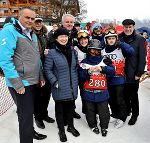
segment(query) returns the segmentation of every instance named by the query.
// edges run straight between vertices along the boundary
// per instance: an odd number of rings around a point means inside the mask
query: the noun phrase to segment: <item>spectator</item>
[[[75,22],[74,26],[78,33],[81,29],[80,24],[79,22]]]
[[[92,39],[96,39],[100,41],[101,43],[102,49],[105,47],[104,36],[102,32],[102,28],[101,24],[97,23],[94,23],[92,27]]]
[[[54,32],[58,29],[58,25],[57,24],[53,24],[53,28],[48,34],[48,41],[47,45],[48,43],[47,48],[49,49],[53,48],[53,44],[55,40],[54,37]]]

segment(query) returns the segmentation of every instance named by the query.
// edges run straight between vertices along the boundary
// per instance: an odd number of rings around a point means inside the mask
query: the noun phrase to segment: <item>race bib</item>
[[[106,75],[102,74],[95,74],[91,76],[89,81],[87,80],[84,85],[84,89],[93,89],[102,90],[106,90],[107,88],[107,84]]]

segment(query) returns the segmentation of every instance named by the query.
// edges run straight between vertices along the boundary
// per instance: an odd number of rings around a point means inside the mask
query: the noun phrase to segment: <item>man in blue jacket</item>
[[[17,110],[19,126],[20,139],[20,143],[33,143],[33,138],[38,139],[42,139],[46,138],[46,136],[35,132],[33,126],[34,98],[34,96],[36,84],[40,83],[41,86],[44,86],[45,82],[43,77],[41,64],[36,35],[32,32],[31,28],[34,22],[36,15],[34,11],[32,9],[28,8],[24,8],[20,11],[19,16],[19,20],[13,19],[13,21],[6,24],[4,26],[0,33],[0,66],[3,70],[8,88],[13,99],[17,106]]]
[[[128,123],[130,125],[134,125],[136,122],[139,115],[139,103],[138,94],[139,84],[139,80],[141,76],[144,72],[144,70],[146,62],[146,51],[144,45],[145,39],[141,36],[135,33],[135,22],[131,19],[126,19],[122,22],[124,30],[119,36],[120,41],[125,42],[133,47],[135,52],[135,55],[126,59],[125,62],[125,66],[126,82],[124,90],[127,107],[128,115],[132,114],[131,118]]]

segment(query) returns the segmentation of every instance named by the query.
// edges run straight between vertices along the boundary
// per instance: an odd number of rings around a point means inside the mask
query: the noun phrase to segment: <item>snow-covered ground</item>
[[[117,129],[114,128],[112,123],[109,124],[109,129],[107,137],[102,137],[101,134],[95,135],[88,127],[84,116],[81,112],[81,106],[80,97],[76,102],[77,107],[76,111],[83,117],[79,120],[75,119],[75,127],[77,128],[81,135],[78,137],[74,137],[69,133],[66,130],[66,134],[68,139],[67,143],[149,143],[150,141],[149,136],[150,138],[150,79],[144,81],[144,82],[140,84],[139,96],[140,104],[140,115],[137,122],[134,126],[129,126],[127,123],[130,118],[129,116],[123,128]],[[0,143],[19,143],[18,128],[18,124],[15,104],[12,108],[7,111],[4,115],[0,116]],[[47,139],[40,141],[34,140],[34,143],[40,143],[38,142],[49,143],[60,143],[58,135],[58,130],[56,125],[56,121],[54,124],[49,124],[45,122],[46,128],[44,129],[40,129],[35,126],[36,131],[48,135]],[[49,115],[54,118],[54,103],[52,99],[51,100],[49,106]]]

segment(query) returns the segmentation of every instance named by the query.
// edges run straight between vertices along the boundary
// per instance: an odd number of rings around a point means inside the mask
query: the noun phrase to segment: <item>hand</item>
[[[140,78],[141,77],[135,76],[135,80],[139,80]]]
[[[44,52],[45,57],[47,54],[48,56],[49,49],[45,49]]]
[[[105,57],[103,61],[106,65],[111,65],[112,64],[112,60],[110,58],[106,57]]]
[[[25,88],[24,87],[16,92],[19,94],[24,94],[25,92]]]
[[[149,75],[150,75],[150,71],[145,72]]]
[[[40,86],[43,87],[45,84],[45,80],[41,80],[40,82]]]
[[[94,67],[90,67],[90,70],[94,72],[98,71],[102,71],[102,68],[99,66],[92,66]]]

